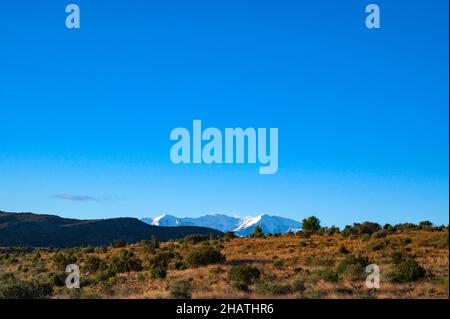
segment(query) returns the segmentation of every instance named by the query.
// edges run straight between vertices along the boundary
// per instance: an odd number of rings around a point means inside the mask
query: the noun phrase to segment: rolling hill
[[[220,235],[223,233],[211,228],[187,226],[177,227],[164,227],[149,225],[135,218],[117,218],[93,220],[83,220],[63,218],[58,216],[29,213],[13,213],[0,211],[0,246],[57,247],[72,247],[86,245],[108,245],[114,240],[123,240],[130,243],[137,242],[144,239],[148,239],[154,234],[160,241],[167,241],[173,239],[178,239],[193,234],[212,235]]]

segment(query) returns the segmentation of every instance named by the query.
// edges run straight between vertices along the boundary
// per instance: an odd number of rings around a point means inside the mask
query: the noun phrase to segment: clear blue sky
[[[0,3],[0,210],[29,211],[79,218],[140,217],[169,213],[179,216],[196,216],[215,212],[245,215],[275,213],[297,219],[316,214],[325,225],[340,225],[367,220],[383,223],[427,220],[447,224],[449,219],[448,0],[300,1],[296,0],[110,1],[74,0],[81,8],[81,30],[65,29],[65,7],[70,1],[7,1]],[[259,175],[257,167],[250,165],[177,166],[170,162],[170,131],[177,126],[190,127],[193,119],[201,119],[204,126],[224,127],[279,127],[279,171],[274,175]],[[381,7],[381,30],[365,29],[365,6],[372,1]]]

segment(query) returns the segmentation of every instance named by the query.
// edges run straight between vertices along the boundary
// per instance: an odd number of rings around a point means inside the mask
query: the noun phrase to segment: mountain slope
[[[153,235],[157,236],[159,240],[164,241],[181,238],[191,234],[218,235],[222,234],[219,230],[201,227],[191,227],[187,226],[179,227],[160,227],[147,224],[135,218],[117,218],[98,220],[82,220],[62,218],[58,216],[27,213],[9,213],[0,211],[0,246],[19,246],[42,247],[72,247],[84,245],[108,245],[114,240],[124,240],[131,243],[150,238]]]
[[[277,216],[272,216],[264,214],[254,217],[247,217],[241,218],[233,217],[221,214],[213,214],[195,218],[180,218],[170,215],[164,215],[153,218],[144,218],[140,220],[152,225],[167,226],[196,226],[207,227],[219,230],[222,232],[232,231],[239,236],[246,236],[252,234],[256,226],[259,225],[265,234],[272,233],[285,233],[290,230],[294,231],[301,228],[301,223],[297,221],[290,219]]]

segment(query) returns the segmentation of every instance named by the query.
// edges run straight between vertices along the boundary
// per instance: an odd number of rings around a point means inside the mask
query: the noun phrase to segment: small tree
[[[254,231],[252,235],[253,238],[260,238],[264,237],[264,234],[260,225],[257,225],[254,230]]]
[[[304,231],[308,232],[312,232],[314,233],[318,231],[321,227],[320,225],[320,221],[317,217],[313,216],[311,216],[302,220],[302,227]]]

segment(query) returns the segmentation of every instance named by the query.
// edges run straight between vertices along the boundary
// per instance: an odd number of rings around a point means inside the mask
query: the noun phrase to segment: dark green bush
[[[338,264],[337,271],[338,273],[342,273],[350,279],[361,279],[366,277],[365,269],[370,263],[367,257],[349,255]]]
[[[175,256],[173,253],[169,252],[159,252],[154,255],[152,255],[145,259],[144,265],[146,268],[150,268],[153,266],[157,266],[162,268],[167,269],[170,262]]]
[[[189,235],[184,238],[185,243],[193,245],[198,243],[207,241],[209,240],[209,236],[196,234],[191,234],[193,235]]]
[[[230,270],[228,275],[231,285],[236,288],[242,290],[248,290],[248,286],[253,283],[260,278],[261,273],[258,268],[250,265],[243,264],[239,265],[233,266]]]
[[[264,236],[264,234],[260,225],[257,225],[254,230],[252,236],[254,238],[263,238]]]
[[[342,254],[348,254],[349,252],[349,251],[345,246],[341,245],[338,249],[338,252]]]
[[[21,281],[16,278],[12,273],[8,273],[0,275],[0,299],[44,299],[48,298],[53,294],[53,290],[50,284],[36,281]]]
[[[49,278],[49,282],[51,286],[57,287],[61,287],[65,286],[65,281],[68,274],[62,272],[60,273],[54,273],[50,274]]]
[[[389,240],[377,240],[379,241],[375,241],[369,244],[368,248],[372,251],[378,251],[386,249],[389,245],[390,244]]]
[[[151,254],[155,253],[156,250],[159,249],[160,245],[158,238],[154,235],[153,234],[150,240],[144,240],[142,241],[142,245],[144,250],[147,254]]]
[[[373,233],[372,237],[376,239],[386,238],[388,233],[386,230],[381,229],[377,231],[378,232]]]
[[[152,279],[163,279],[167,276],[167,272],[166,269],[159,265],[154,265],[150,267],[149,271]]]
[[[141,260],[136,257],[133,253],[123,248],[117,256],[112,256],[108,262],[108,265],[111,271],[115,273],[121,273],[135,271],[142,271]]]
[[[416,281],[421,279],[425,277],[426,273],[425,269],[418,264],[414,259],[410,258],[406,258],[395,264],[393,270],[389,273],[388,277],[390,281],[399,283],[406,282]]]
[[[98,257],[94,256],[87,256],[85,263],[85,267],[86,271],[92,274],[96,273],[96,272],[105,270],[107,268],[107,264],[103,260]]]
[[[338,282],[339,278],[338,273],[330,269],[320,269],[316,271],[317,274],[320,279],[325,281],[328,282],[334,282],[332,283]]]
[[[261,280],[257,282],[255,290],[257,294],[259,294],[265,296],[274,296],[287,294],[291,292],[292,292],[292,286],[288,284],[285,284],[279,283],[273,280]]]
[[[232,240],[232,239],[236,238],[236,236],[234,232],[226,232],[224,235],[223,239],[226,241]]]
[[[174,260],[169,266],[170,269],[179,270],[184,270],[188,268],[186,264],[181,260]]]
[[[335,234],[339,234],[340,233],[340,229],[339,228],[335,226],[332,226],[326,230],[326,234],[331,236]]]
[[[311,216],[302,220],[302,229],[304,230],[302,231],[315,233],[316,232],[321,228],[320,224],[320,220],[316,217],[315,216]]]
[[[191,252],[186,256],[186,262],[192,267],[197,267],[206,265],[211,264],[221,263],[225,261],[225,257],[221,253],[219,249],[207,246],[209,247],[204,247],[198,248]]]
[[[186,280],[181,280],[183,281],[177,281],[173,283],[170,287],[170,298],[177,299],[191,299],[192,295],[192,286],[191,282]]]
[[[70,264],[75,264],[77,261],[77,257],[72,253],[68,253],[58,252],[52,257],[53,263],[54,263],[56,268],[61,271],[65,271],[67,266]]]
[[[102,282],[106,282],[111,278],[115,278],[116,274],[116,273],[113,269],[109,268],[107,268],[107,269],[98,273],[95,277],[95,281],[98,283]]]

